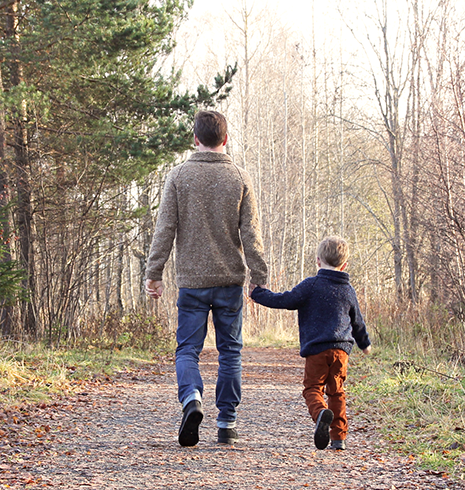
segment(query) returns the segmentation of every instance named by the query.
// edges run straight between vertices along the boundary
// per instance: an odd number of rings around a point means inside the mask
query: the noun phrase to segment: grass
[[[272,318],[257,318],[255,313],[244,319],[242,333],[244,346],[249,347],[299,347],[298,330],[295,312],[291,312],[279,310]],[[210,347],[215,347],[215,332],[211,317],[209,319],[207,336],[205,342],[205,346]]]
[[[414,457],[420,467],[434,471],[443,472],[459,479],[465,479],[465,368],[457,363],[425,357],[415,359],[411,354],[409,359],[399,359],[399,355],[394,349],[375,349],[371,356],[364,356],[357,354],[352,356],[347,389],[352,409],[363,413],[368,420],[376,424],[389,450],[394,450]]]
[[[0,346],[0,405],[5,407],[30,403],[44,402],[56,396],[69,394],[80,387],[84,382],[107,378],[116,371],[154,362],[154,351],[136,349],[128,347],[121,350],[115,349],[105,349],[89,347],[84,349],[50,349],[43,346],[21,343],[2,342]]]
[[[255,334],[250,334],[246,329],[244,332],[244,345],[251,347],[292,347],[299,348],[298,333],[296,330],[288,329],[279,325],[276,329],[266,328],[262,331]]]

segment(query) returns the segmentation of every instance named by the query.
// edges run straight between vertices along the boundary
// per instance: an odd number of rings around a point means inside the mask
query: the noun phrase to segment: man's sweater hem
[[[239,286],[243,286],[245,282],[245,275],[237,275],[233,277],[229,276],[211,276],[205,275],[200,277],[186,276],[177,276],[176,281],[178,288],[187,288],[191,289],[206,288],[216,287]]]

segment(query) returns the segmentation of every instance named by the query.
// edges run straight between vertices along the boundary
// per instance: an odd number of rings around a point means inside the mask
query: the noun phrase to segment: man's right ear
[[[227,135],[226,133],[225,138],[222,145],[225,146],[226,146],[228,138],[228,133]]]

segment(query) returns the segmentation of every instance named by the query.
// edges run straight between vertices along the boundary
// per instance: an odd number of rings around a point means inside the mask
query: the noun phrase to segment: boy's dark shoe
[[[232,445],[237,442],[239,438],[238,435],[236,428],[219,428],[218,431],[218,443]]]
[[[194,400],[189,402],[184,409],[183,417],[179,431],[178,441],[181,446],[195,446],[199,440],[199,426],[203,418],[203,412],[201,402]]]
[[[316,447],[321,450],[325,449],[328,445],[330,441],[330,434],[329,436],[330,425],[333,420],[334,415],[332,411],[328,409],[322,409],[319,414],[316,422],[316,426],[314,434],[314,442]]]
[[[332,440],[330,445],[329,449],[334,450],[345,450],[346,448],[346,441],[344,440]]]

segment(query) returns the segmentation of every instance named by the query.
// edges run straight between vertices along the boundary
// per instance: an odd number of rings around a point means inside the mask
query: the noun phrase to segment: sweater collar
[[[320,277],[332,280],[336,282],[345,283],[349,283],[350,278],[349,274],[343,271],[339,271],[327,269],[319,269],[317,275]]]
[[[198,151],[190,155],[189,161],[208,162],[215,163],[221,162],[222,163],[232,163],[232,158],[228,154],[224,153],[209,151]]]

